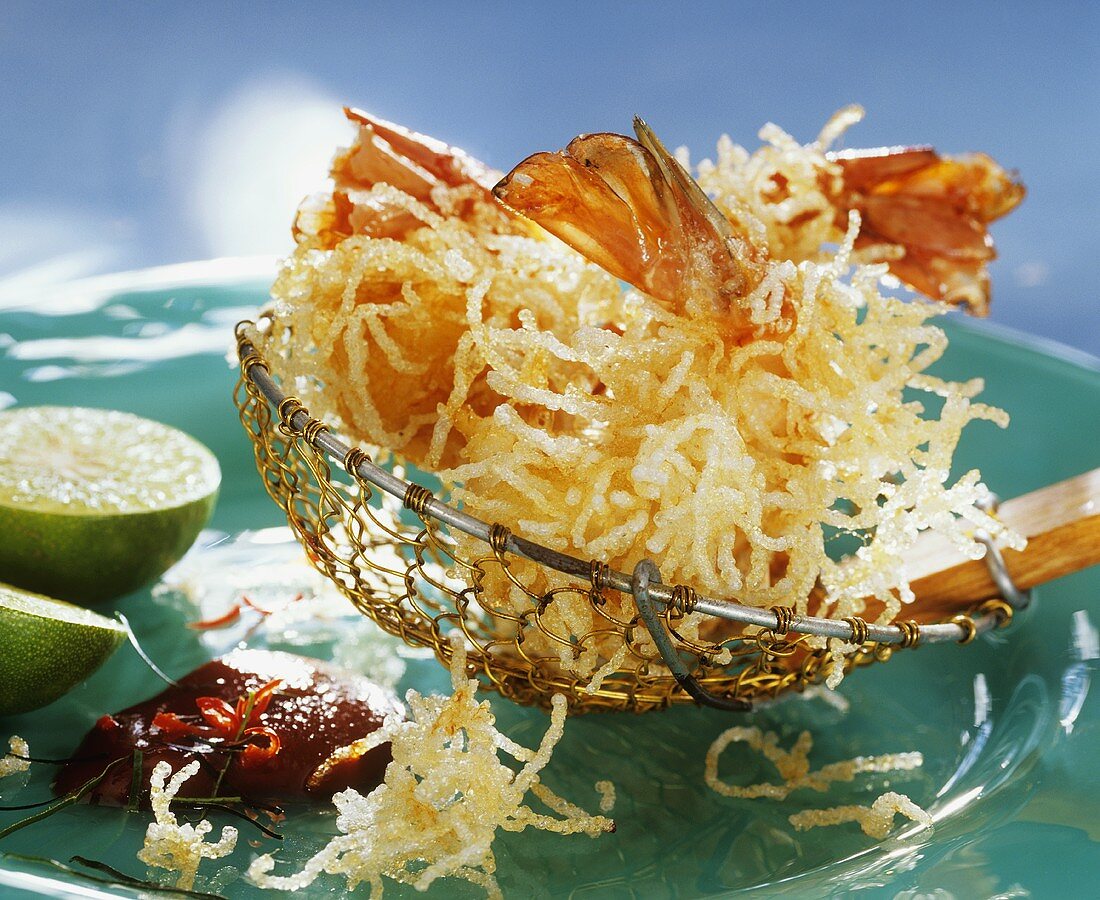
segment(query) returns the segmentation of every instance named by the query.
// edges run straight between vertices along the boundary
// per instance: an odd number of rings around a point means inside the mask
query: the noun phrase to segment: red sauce
[[[286,653],[258,650],[240,650],[205,664],[154,698],[98,720],[74,754],[75,761],[63,767],[53,787],[58,794],[66,794],[102,773],[110,761],[132,757],[135,748],[143,751],[142,800],[147,803],[150,773],[158,761],[167,760],[175,771],[195,759],[204,761],[200,771],[182,786],[180,797],[211,797],[220,771],[226,770],[217,794],[265,801],[328,796],[349,786],[366,793],[380,783],[391,757],[388,743],[360,757],[335,765],[313,784],[308,783],[315,771],[333,752],[378,729],[387,713],[404,711],[395,696],[361,676],[313,660]],[[152,723],[157,714],[168,713],[205,727],[196,702],[200,698],[217,697],[232,706],[277,679],[278,684],[265,710],[250,722],[276,734],[279,751],[267,758],[207,749],[219,741],[204,742],[190,735],[170,734]],[[127,805],[133,776],[131,763],[116,765],[89,795],[91,803]],[[263,751],[271,742],[260,737],[255,742]],[[200,745],[209,752],[195,753]]]

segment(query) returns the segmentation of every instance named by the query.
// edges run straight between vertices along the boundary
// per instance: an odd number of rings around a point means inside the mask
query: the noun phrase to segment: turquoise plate
[[[822,896],[858,889],[871,897],[1083,896],[1100,890],[1100,704],[1088,691],[1098,652],[1095,618],[1100,569],[1044,586],[1034,606],[1012,628],[967,647],[929,646],[848,678],[840,690],[851,703],[846,714],[819,700],[793,698],[741,718],[694,707],[647,715],[593,715],[572,721],[544,779],[560,794],[592,810],[597,806],[593,782],[608,778],[618,786],[617,833],[593,839],[533,833],[502,835],[495,844],[500,882],[506,897],[581,897]],[[23,309],[0,310],[0,404],[70,404],[124,409],[181,427],[212,447],[221,461],[225,480],[213,527],[229,533],[281,524],[279,512],[264,493],[229,396],[236,375],[225,360],[233,324],[264,300],[263,281],[235,278],[222,266],[165,271],[75,287],[62,302],[36,300]],[[983,399],[1008,409],[1014,421],[1006,433],[984,422],[971,426],[958,453],[959,468],[981,467],[990,486],[1006,497],[1094,468],[1100,458],[1100,368],[1097,361],[988,326],[950,318],[951,348],[938,371],[960,378],[982,375],[988,382]],[[723,799],[703,786],[703,759],[711,740],[731,723],[751,723],[780,732],[787,743],[804,727],[815,733],[814,766],[855,755],[920,750],[926,765],[910,777],[864,776],[825,797],[803,790],[782,803]],[[92,857],[144,878],[144,866],[135,859],[147,820],[143,814],[75,806],[0,843],[0,892],[68,897],[140,896],[121,888],[107,888],[13,856]],[[153,694],[159,686],[132,653],[123,650],[82,687],[42,711],[0,721],[0,741],[18,732],[39,756],[66,756],[98,716]],[[899,823],[889,840],[874,842],[853,825],[795,833],[786,817],[801,808],[871,800],[889,783],[931,811],[937,824],[931,833]],[[181,675],[208,658],[197,637],[145,591],[119,601],[149,653],[169,672]],[[289,844],[303,854],[334,830],[330,815],[301,808],[284,823]],[[547,724],[545,715],[492,699],[506,732],[533,746]],[[740,745],[724,756],[722,775],[745,784],[774,776]],[[441,688],[446,679],[434,661],[411,662],[401,687]],[[51,771],[36,765],[15,803],[46,796]],[[434,884],[429,897],[477,897],[482,893],[462,881]],[[242,869],[257,851],[244,833],[231,863]],[[270,896],[239,880],[220,889],[231,897]],[[329,878],[303,894],[343,894],[344,882]],[[395,884],[390,896],[414,895]],[[0,812],[0,827],[18,814]]]

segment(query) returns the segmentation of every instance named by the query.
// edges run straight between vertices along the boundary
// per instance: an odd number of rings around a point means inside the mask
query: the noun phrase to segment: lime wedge
[[[0,411],[0,581],[79,603],[101,602],[135,590],[160,575],[189,548],[213,512],[221,473],[214,455],[200,443],[174,428],[123,412],[73,407],[29,407]]]
[[[0,716],[31,711],[54,701],[94,673],[126,639],[126,630],[119,622],[83,608],[0,584]]]

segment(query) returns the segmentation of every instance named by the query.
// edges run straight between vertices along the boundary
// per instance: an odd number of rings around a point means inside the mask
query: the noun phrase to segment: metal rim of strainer
[[[1012,620],[1013,613],[1028,606],[1031,592],[1018,590],[1007,570],[1003,556],[988,535],[979,531],[973,537],[987,548],[984,559],[1000,597],[984,602],[976,615],[958,614],[946,622],[923,624],[905,620],[879,626],[855,617],[843,619],[797,615],[791,607],[758,608],[699,594],[689,587],[662,584],[658,568],[650,559],[641,560],[630,575],[596,561],[579,559],[529,540],[500,525],[487,523],[444,502],[422,485],[401,478],[374,463],[367,454],[344,443],[321,421],[312,417],[298,399],[284,394],[268,365],[246,333],[256,323],[247,320],[237,324],[237,347],[242,374],[256,387],[268,404],[279,412],[285,426],[342,466],[352,475],[402,501],[405,506],[482,541],[498,552],[517,555],[566,575],[599,582],[600,586],[633,595],[643,620],[665,662],[678,682],[699,702],[725,708],[745,708],[746,704],[711,695],[693,678],[675,650],[653,606],[674,607],[777,632],[813,635],[861,644],[868,641],[907,648],[926,643],[971,643],[974,638]],[[347,461],[355,460],[348,470]]]

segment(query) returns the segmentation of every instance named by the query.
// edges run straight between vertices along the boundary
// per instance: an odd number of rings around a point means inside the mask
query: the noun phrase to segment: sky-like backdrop
[[[632,114],[643,115],[669,145],[688,147],[694,160],[711,155],[721,133],[752,149],[761,125],[772,120],[802,141],[811,140],[834,110],[853,101],[864,105],[868,117],[845,137],[850,146],[929,143],[948,153],[982,149],[1022,175],[1030,194],[1021,208],[992,229],[1001,256],[994,266],[993,320],[1100,355],[1097,222],[1100,203],[1100,5],[1093,3],[456,3],[46,3],[6,0],[0,14],[0,296],[24,293],[90,274],[221,256],[279,255],[290,247],[289,224],[298,199],[321,182],[334,148],[349,136],[339,107],[352,104],[456,144],[502,170],[539,149],[558,149],[580,131],[628,131]]]

